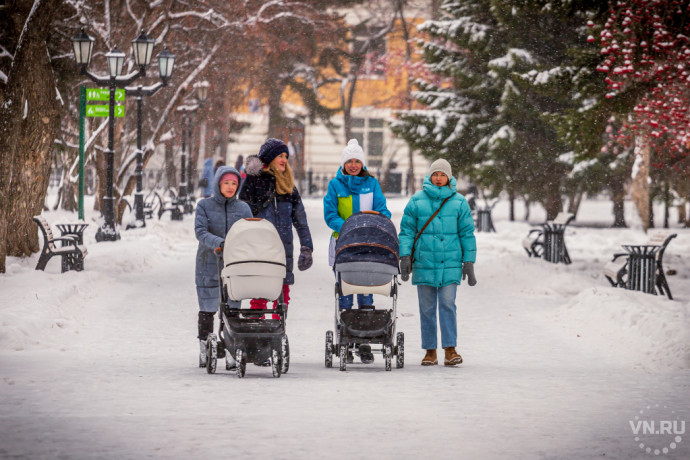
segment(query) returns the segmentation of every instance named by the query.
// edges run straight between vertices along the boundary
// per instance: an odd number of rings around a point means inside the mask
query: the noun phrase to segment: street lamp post
[[[104,222],[96,233],[96,241],[117,241],[120,237],[115,221],[113,188],[114,170],[114,124],[115,92],[116,88],[124,88],[140,77],[145,76],[146,67],[150,64],[154,41],[150,39],[143,33],[132,41],[134,51],[135,63],[140,69],[121,77],[125,54],[116,48],[106,54],[109,75],[105,77],[96,75],[87,70],[92,54],[94,39],[86,34],[83,28],[80,33],[72,39],[75,60],[80,67],[80,72],[99,85],[109,87],[109,109],[108,144],[106,152],[106,190],[103,205]]]
[[[151,86],[145,87],[140,85],[135,88],[125,87],[126,95],[135,96],[137,101],[137,140],[136,163],[135,175],[136,177],[136,188],[134,204],[135,214],[135,220],[134,224],[129,224],[126,229],[135,228],[142,228],[146,226],[144,212],[143,189],[143,161],[142,138],[142,103],[144,97],[152,96],[168,83],[173,71],[175,56],[165,48],[159,55],[158,59],[159,63],[159,74],[162,81]]]
[[[184,214],[191,214],[194,210],[193,204],[194,196],[192,173],[193,169],[192,140],[192,134],[193,116],[199,108],[203,106],[208,96],[208,89],[210,85],[207,81],[202,81],[194,85],[197,90],[197,103],[192,105],[183,105],[177,109],[182,112],[182,137],[181,170],[180,202],[183,206]],[[189,161],[187,165],[187,157],[189,154]]]

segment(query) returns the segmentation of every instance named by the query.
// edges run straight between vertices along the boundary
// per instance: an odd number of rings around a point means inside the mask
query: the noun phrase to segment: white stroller
[[[397,313],[397,276],[399,272],[399,246],[396,229],[391,220],[377,212],[365,211],[351,215],[342,226],[336,246],[334,270],[338,276],[335,286],[335,326],[336,336],[334,344],[333,331],[327,331],[325,347],[325,367],[332,367],[333,355],[338,353],[340,360],[340,371],[346,371],[347,359],[351,348],[364,344],[381,344],[380,348],[372,347],[372,352],[383,354],[386,372],[391,370],[393,356],[396,356],[396,368],[404,368],[404,332],[395,333]],[[359,309],[339,310],[339,297],[352,294],[379,294],[392,298],[392,309]],[[392,343],[395,336],[396,344]]]
[[[244,378],[247,362],[261,365],[270,360],[273,377],[279,377],[289,370],[289,344],[285,329],[286,310],[283,299],[282,288],[286,270],[285,250],[276,228],[267,220],[255,218],[246,218],[235,223],[226,236],[222,257],[217,253],[221,295],[219,336],[210,333],[207,348],[207,373],[215,373],[217,358],[224,358],[226,353],[230,353],[237,362],[236,377]],[[275,309],[230,308],[227,300],[238,301],[255,298],[278,302]],[[265,313],[277,314],[279,319],[261,319]]]

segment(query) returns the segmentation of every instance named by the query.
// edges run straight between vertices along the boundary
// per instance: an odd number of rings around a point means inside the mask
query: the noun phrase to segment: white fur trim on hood
[[[247,158],[245,165],[245,174],[255,176],[259,175],[263,168],[263,163],[257,155],[252,155]]]

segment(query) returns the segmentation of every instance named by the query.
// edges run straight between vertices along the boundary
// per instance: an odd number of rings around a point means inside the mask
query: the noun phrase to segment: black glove
[[[306,270],[311,267],[313,262],[312,253],[312,249],[306,246],[302,246],[300,252],[297,264],[299,270],[302,271]]]
[[[477,284],[477,281],[475,277],[474,270],[473,262],[464,262],[462,269],[462,280],[468,279],[468,285],[473,286]]]
[[[204,177],[205,178],[201,178],[198,183],[199,187],[204,188],[208,186],[208,179]]]
[[[409,256],[405,256],[400,258],[400,265],[401,277],[402,281],[408,281],[411,271],[412,266],[411,257]]]

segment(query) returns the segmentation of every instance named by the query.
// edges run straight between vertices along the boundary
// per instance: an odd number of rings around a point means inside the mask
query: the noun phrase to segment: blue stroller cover
[[[342,280],[351,285],[364,286],[379,286],[390,282],[393,276],[399,274],[399,244],[396,230],[392,221],[383,215],[373,212],[360,212],[349,217],[342,226],[336,245],[334,270],[342,275]]]

